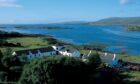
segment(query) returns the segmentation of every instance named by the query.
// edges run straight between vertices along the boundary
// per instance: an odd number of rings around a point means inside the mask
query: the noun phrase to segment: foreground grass
[[[90,50],[80,50],[81,53],[85,55],[88,55],[90,52]],[[91,50],[91,53],[96,53],[96,51],[95,50]]]
[[[46,38],[44,37],[23,37],[19,38],[12,38],[7,40],[8,42],[15,43],[21,43],[22,46],[20,47],[11,47],[12,51],[21,50],[27,49],[31,49],[45,47],[49,45],[48,42],[43,40],[43,38]],[[0,47],[0,48],[2,51],[3,53],[5,51],[7,47]]]
[[[125,79],[126,83],[129,84],[140,84],[140,72],[138,71],[127,71],[120,74],[125,75],[128,77],[126,78]]]
[[[18,84],[15,82],[1,82],[0,80],[0,84]]]
[[[140,63],[140,56],[133,56],[120,54],[119,53],[118,58],[123,60],[126,61],[130,61],[138,63]]]
[[[133,62],[140,63],[140,56],[132,56],[125,54],[116,54],[118,55],[118,59],[121,59],[125,61],[132,61]],[[79,51],[83,54],[87,54],[85,55],[89,54],[90,50],[81,50]],[[92,53],[96,53],[96,51],[94,50],[91,51]],[[98,50],[98,52],[99,52],[99,51]]]

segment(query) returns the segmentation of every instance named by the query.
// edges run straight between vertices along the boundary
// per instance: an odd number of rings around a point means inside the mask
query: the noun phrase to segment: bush
[[[0,83],[2,81],[6,81],[7,80],[7,76],[8,76],[7,72],[2,71],[4,72],[2,72],[1,70],[0,75]]]
[[[88,58],[88,64],[94,64],[98,65],[102,62],[101,61],[100,57],[98,53],[92,53]]]
[[[47,38],[47,42],[50,44],[56,44],[57,42],[57,40],[53,38]]]
[[[84,69],[85,64],[79,59],[75,58],[65,57],[46,57],[48,58],[44,58],[39,60],[35,60],[30,63],[30,64],[25,66],[24,69],[24,70],[19,82],[21,84],[85,84],[85,79],[86,81],[85,77],[87,77],[83,74],[85,74]]]
[[[1,61],[3,57],[3,54],[0,49],[0,71],[3,70],[3,66]]]
[[[11,63],[10,62],[10,56],[4,56],[1,61],[4,67],[10,67]]]

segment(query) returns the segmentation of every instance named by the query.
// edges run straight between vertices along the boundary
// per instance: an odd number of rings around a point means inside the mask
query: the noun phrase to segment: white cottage
[[[74,49],[69,49],[66,48],[62,49],[58,52],[62,55],[72,57],[80,57],[80,52],[79,51]]]
[[[26,56],[28,59],[32,59],[38,57],[48,56],[52,55],[56,55],[56,51],[51,47],[46,47],[44,48],[39,48],[35,49],[23,50],[13,52],[13,54],[11,55],[20,57],[22,56]]]
[[[103,62],[104,62],[111,66],[116,66],[118,63],[118,59],[116,54],[111,54],[105,53],[105,55],[101,56],[100,57],[102,61]]]
[[[60,44],[57,44],[52,46],[55,51],[60,51],[60,50],[65,48],[64,45]]]
[[[55,48],[53,49],[57,51],[55,52],[60,55],[72,57],[80,57],[80,52],[79,51],[75,49],[65,48],[64,45],[60,44],[57,44],[51,47]]]
[[[39,48],[26,50],[22,50],[13,52],[13,54],[11,55],[20,57],[24,56],[28,58],[29,59],[33,59],[34,58],[46,56],[59,55],[68,56],[72,57],[72,56],[76,57],[80,57],[80,52],[77,50],[65,48],[64,46],[60,44],[55,44],[57,45],[49,46],[51,47]]]

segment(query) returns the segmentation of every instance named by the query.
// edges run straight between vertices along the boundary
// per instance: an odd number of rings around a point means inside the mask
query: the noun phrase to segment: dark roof
[[[64,45],[60,43],[56,43],[55,46],[64,46]]]
[[[40,48],[39,50],[41,53],[53,51],[55,50],[51,47],[48,47],[44,48]]]
[[[15,51],[16,53],[16,55],[21,55],[19,56],[24,55],[28,55],[29,53],[29,51],[27,50],[21,50],[19,51]]]
[[[67,48],[63,48],[59,51],[66,51],[70,53],[72,53],[76,51],[76,49]]]
[[[55,50],[51,47],[44,47],[46,48],[41,48],[31,49],[25,50],[15,51],[18,56],[25,55],[29,55],[29,53],[30,51],[33,55],[34,54],[38,53],[39,50],[41,53],[54,51]]]

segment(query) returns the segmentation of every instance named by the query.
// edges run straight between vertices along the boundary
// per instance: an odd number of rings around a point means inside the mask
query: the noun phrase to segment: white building
[[[59,44],[51,46],[50,47],[40,48],[26,50],[22,50],[13,52],[13,54],[11,55],[20,57],[24,56],[28,58],[29,59],[31,59],[39,57],[48,56],[59,55],[68,56],[72,57],[72,56],[76,57],[80,57],[80,52],[77,50],[65,48],[63,45]]]
[[[114,66],[118,64],[118,59],[116,54],[110,54],[106,53],[108,54],[105,53],[105,55],[101,56],[100,57],[102,61],[103,62],[104,62],[110,66]]]
[[[14,56],[18,56],[19,57],[24,56],[28,58],[28,59],[32,59],[38,57],[48,56],[52,55],[56,55],[56,51],[51,47],[48,47],[44,48],[39,48],[26,50],[22,50],[13,52],[12,56],[13,55]]]
[[[71,57],[75,56],[73,57],[80,57],[80,52],[78,50],[63,48],[65,49],[62,49],[58,52],[62,55]]]

